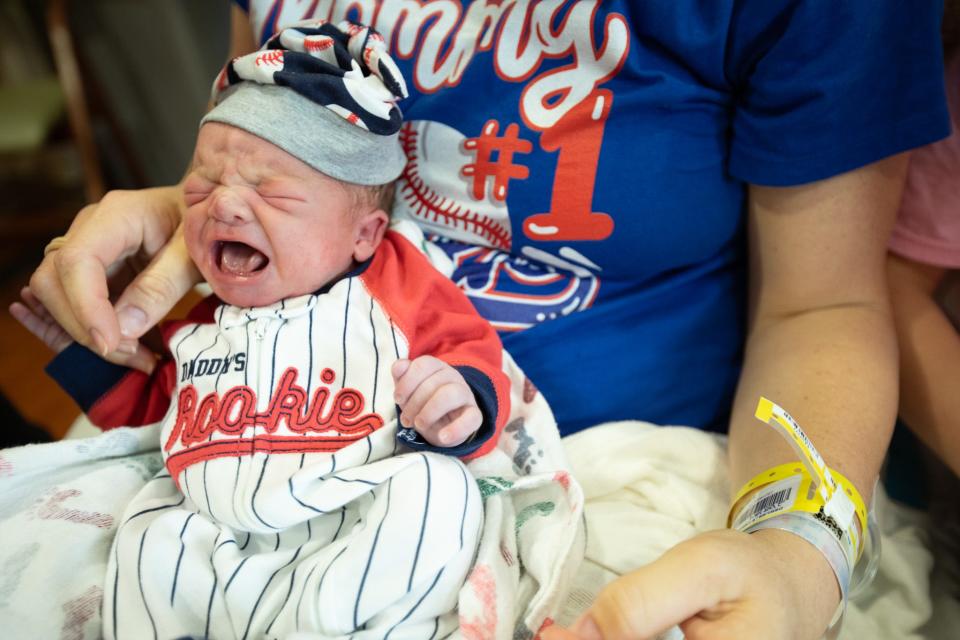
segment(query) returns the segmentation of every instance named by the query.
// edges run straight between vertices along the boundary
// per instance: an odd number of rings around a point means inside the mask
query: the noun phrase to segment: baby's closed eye
[[[191,174],[185,181],[183,186],[184,200],[187,206],[192,206],[206,199],[213,192],[214,186],[211,182],[195,174]]]

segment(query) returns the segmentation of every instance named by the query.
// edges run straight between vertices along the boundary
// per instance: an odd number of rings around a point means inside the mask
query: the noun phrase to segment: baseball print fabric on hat
[[[211,97],[216,105],[200,123],[219,122],[237,127],[273,143],[317,170],[336,179],[358,184],[384,184],[398,178],[406,161],[397,136],[403,119],[395,102],[407,96],[407,89],[402,76],[387,51],[383,38],[373,29],[346,21],[336,25],[322,21],[306,21],[282,30],[269,39],[259,51],[239,57],[229,62],[215,80]]]

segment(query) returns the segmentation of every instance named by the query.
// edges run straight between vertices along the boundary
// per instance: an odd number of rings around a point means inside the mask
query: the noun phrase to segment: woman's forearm
[[[748,342],[744,367],[736,398],[730,432],[730,451],[734,491],[762,470],[797,458],[783,437],[753,417],[758,398],[762,395],[781,405],[796,418],[829,465],[847,476],[868,501],[886,449],[895,419],[897,402],[897,347],[891,318],[886,304],[880,301],[815,308],[788,315],[758,317]]]
[[[733,492],[762,470],[797,458],[783,437],[753,417],[759,396],[764,395],[795,416],[827,463],[848,477],[868,501],[889,440],[898,401],[898,354],[885,273],[886,245],[899,201],[908,158],[902,154],[820,182],[786,188],[752,186],[748,222],[750,245],[750,289],[749,328],[743,371],[736,396],[730,429],[731,484]]]

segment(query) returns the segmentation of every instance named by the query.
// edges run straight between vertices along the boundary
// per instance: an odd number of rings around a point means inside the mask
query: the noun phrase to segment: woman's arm
[[[945,268],[921,264],[890,253],[887,263],[893,310],[901,354],[900,414],[913,431],[930,448],[960,477],[960,393],[960,336],[934,298],[934,294],[946,274]]]
[[[731,487],[735,490],[761,470],[796,458],[784,439],[752,417],[761,393],[785,407],[803,426],[828,463],[846,475],[869,501],[897,411],[897,351],[884,270],[887,240],[898,204],[907,158],[902,154],[832,179],[793,188],[751,187],[749,214],[750,258],[750,320],[744,366],[736,398],[730,432]]]
[[[849,477],[868,501],[890,434],[897,406],[897,352],[884,275],[885,246],[899,200],[906,164],[903,154],[824,181],[788,188],[751,187],[749,212],[751,281],[750,320],[745,362],[733,413],[729,445],[733,491],[763,469],[796,458],[784,439],[752,416],[760,395],[765,395],[795,415],[830,466]],[[678,622],[689,640],[704,638],[820,638],[839,602],[839,589],[830,567],[816,549],[791,533],[765,530],[752,535],[731,531],[711,531],[679,544],[655,562],[608,585],[576,628],[579,638],[649,638]],[[570,638],[557,629],[544,638]]]
[[[744,366],[736,398],[730,432],[731,487],[736,490],[760,471],[797,457],[782,437],[753,418],[758,397],[763,394],[788,409],[804,428],[829,465],[849,478],[868,502],[890,437],[897,406],[897,346],[888,299],[884,267],[886,244],[899,201],[907,160],[903,154],[821,182],[793,188],[751,187],[749,214],[750,260],[750,321]],[[827,620],[840,596],[822,557],[819,571],[824,583],[810,603]],[[774,535],[794,543],[790,535],[764,532],[753,535]]]

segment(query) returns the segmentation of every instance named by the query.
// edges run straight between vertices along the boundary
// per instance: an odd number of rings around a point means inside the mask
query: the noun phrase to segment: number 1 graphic
[[[545,151],[559,151],[549,212],[530,215],[523,223],[524,234],[530,239],[544,241],[602,240],[610,236],[615,225],[610,215],[591,211],[596,174],[605,125],[613,100],[613,94],[609,90],[598,89],[563,116],[557,123],[542,134],[540,144]]]

